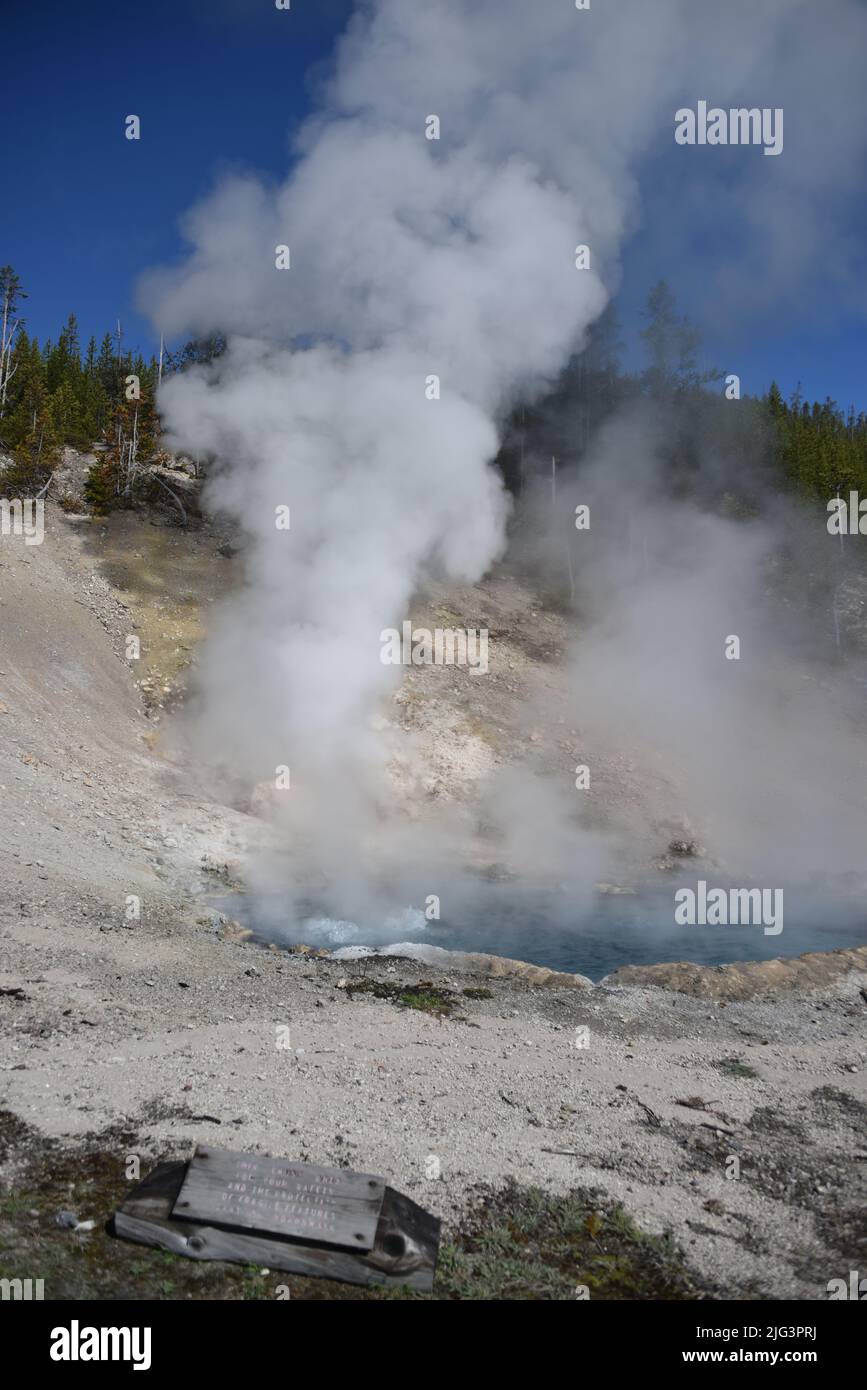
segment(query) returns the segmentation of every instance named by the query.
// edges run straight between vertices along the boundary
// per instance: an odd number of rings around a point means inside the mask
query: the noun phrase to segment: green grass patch
[[[467,1231],[442,1251],[436,1290],[438,1298],[462,1300],[564,1301],[585,1298],[611,1300],[689,1300],[701,1296],[670,1237],[651,1237],[636,1226],[622,1208],[606,1203],[597,1192],[579,1191],[556,1197],[539,1190],[511,1185],[485,1199],[480,1209],[469,1218]]]
[[[452,1016],[458,1002],[453,991],[435,986],[429,980],[409,985],[380,981],[365,977],[348,983],[344,988],[347,995],[365,994],[390,1002],[399,1007],[418,1010],[440,1017]]]
[[[731,1057],[721,1059],[711,1064],[721,1073],[726,1076],[744,1079],[758,1079],[758,1074],[754,1068],[737,1058]]]

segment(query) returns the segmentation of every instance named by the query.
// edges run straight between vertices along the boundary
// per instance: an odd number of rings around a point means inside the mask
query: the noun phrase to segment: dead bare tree
[[[187,514],[182,502],[174,491],[158,474],[154,474],[155,479],[169,494],[177,505],[181,515],[183,528],[186,528],[188,521]]]
[[[15,317],[18,299],[27,298],[22,290],[20,281],[11,266],[0,267],[0,297],[2,297],[2,327],[0,327],[0,418],[5,412],[8,386],[17,369],[18,363],[13,365],[12,358],[15,337],[22,324],[22,320]]]

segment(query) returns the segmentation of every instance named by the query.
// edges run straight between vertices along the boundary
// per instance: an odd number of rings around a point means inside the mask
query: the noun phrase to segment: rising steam
[[[182,266],[147,276],[142,300],[168,336],[225,333],[229,349],[215,364],[173,377],[163,386],[159,405],[173,446],[214,456],[208,503],[235,518],[246,537],[246,585],[223,606],[204,653],[198,733],[203,754],[249,785],[290,766],[294,789],[279,815],[306,868],[302,885],[272,860],[260,867],[260,887],[277,885],[340,916],[405,907],[396,868],[387,886],[369,867],[372,845],[388,826],[387,744],[376,730],[376,715],[397,676],[380,662],[380,631],[404,620],[417,585],[428,575],[473,583],[504,550],[509,503],[493,464],[507,409],[552,384],[617,286],[621,245],[638,224],[637,176],[644,158],[672,142],[674,110],[695,98],[778,106],[795,100],[806,63],[824,62],[835,21],[851,32],[861,12],[846,0],[815,7],[801,0],[698,6],[691,0],[624,0],[579,11],[564,0],[439,0],[434,4],[376,0],[362,5],[342,42],[319,112],[302,131],[286,183],[274,188],[253,177],[230,177],[185,219],[192,250]],[[760,227],[762,256],[772,259],[808,197],[809,175],[821,162],[813,145],[798,159],[798,113],[786,109],[787,154],[775,161],[745,157],[732,176],[739,197],[773,172],[787,198],[787,228],[769,216]],[[703,559],[710,589],[723,594],[731,569],[724,548]],[[616,589],[620,639],[635,637]],[[786,46],[787,21],[798,15],[799,53]],[[275,247],[290,247],[291,269],[275,268]],[[291,507],[291,531],[276,528],[276,508]],[[425,120],[437,114],[442,138],[425,139]],[[576,246],[590,247],[590,269],[575,268]],[[426,382],[440,378],[440,399],[427,399]],[[382,859],[400,858],[397,831]]]

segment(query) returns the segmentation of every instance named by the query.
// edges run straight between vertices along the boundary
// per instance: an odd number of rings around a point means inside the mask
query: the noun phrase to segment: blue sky
[[[0,222],[0,262],[13,264],[28,290],[27,323],[30,332],[54,336],[71,309],[77,314],[84,339],[92,332],[99,338],[120,316],[127,342],[153,347],[151,327],[135,311],[134,281],[143,269],[176,256],[181,245],[177,219],[223,169],[253,167],[276,174],[287,170],[287,141],[309,108],[311,71],[326,58],[351,8],[351,0],[295,0],[291,12],[277,12],[267,0],[147,0],[146,5],[104,0],[3,0],[4,102],[8,120],[3,161],[4,198]],[[142,139],[126,140],[123,120],[131,112],[141,117]]]
[[[135,310],[135,281],[141,270],[177,257],[182,245],[177,228],[179,216],[227,169],[252,168],[276,177],[286,172],[288,140],[310,107],[313,85],[352,6],[352,0],[292,0],[291,12],[277,12],[271,0],[150,0],[142,6],[95,0],[72,5],[66,0],[3,0],[5,127],[0,262],[14,265],[29,292],[26,326],[41,337],[55,336],[70,310],[77,313],[84,341],[92,332],[98,338],[121,317],[126,342],[149,351],[156,345],[149,325]],[[775,375],[786,394],[801,380],[806,394],[867,410],[867,326],[834,281],[833,268],[817,264],[809,298],[799,293],[769,316],[734,315],[725,326],[718,316],[703,322],[708,292],[701,275],[682,273],[682,253],[669,237],[673,178],[684,178],[684,163],[672,161],[645,174],[644,223],[625,251],[621,308],[628,338],[634,338],[639,307],[651,282],[666,274],[683,309],[703,324],[708,362],[741,375],[744,391],[761,392]],[[867,218],[867,189],[862,171],[853,171],[853,186],[861,190],[847,211],[853,237],[860,237]],[[142,140],[124,139],[124,117],[133,112],[142,118]],[[718,211],[717,234],[723,242],[728,230],[724,202]]]

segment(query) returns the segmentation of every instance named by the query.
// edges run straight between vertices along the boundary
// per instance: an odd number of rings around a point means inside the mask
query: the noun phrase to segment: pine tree
[[[109,414],[108,398],[96,370],[84,373],[79,400],[82,436],[86,439],[88,446],[102,435],[107,423]]]
[[[117,358],[115,353],[112,335],[106,332],[102,340],[96,363],[96,371],[104,391],[109,398],[114,398],[119,394],[120,382]]]
[[[103,456],[90,470],[85,488],[86,499],[96,512],[104,514],[115,508],[131,504],[146,477],[145,466],[157,452],[158,424],[152,397],[143,394],[139,400],[128,400],[125,395],[115,405],[105,432],[106,450]]]
[[[767,398],[768,409],[773,419],[777,421],[784,417],[786,413],[786,408],[780,391],[776,381],[772,381]]]
[[[16,371],[10,392],[7,415],[3,422],[2,431],[4,440],[9,447],[23,442],[34,426],[37,414],[45,399],[44,363],[37,339],[28,340],[22,329],[16,345]]]
[[[3,472],[3,486],[6,496],[31,497],[38,493],[48,481],[52,471],[59,459],[59,441],[49,409],[44,403],[38,410],[30,430],[13,451],[13,463]]]
[[[67,378],[63,380],[48,398],[48,408],[56,436],[60,440],[75,443],[87,443],[82,437],[82,423],[81,408],[71,381]]]
[[[652,394],[661,394],[671,383],[678,351],[679,324],[675,311],[674,297],[666,281],[661,279],[650,290],[644,315],[648,324],[639,334],[649,356],[649,366],[645,374],[645,380]]]

